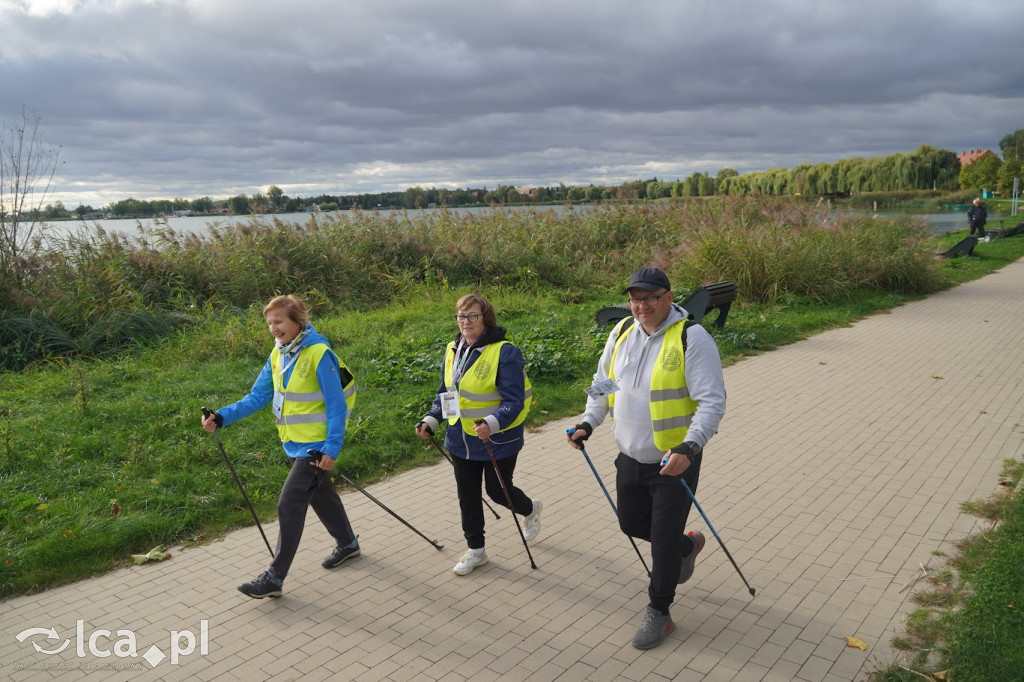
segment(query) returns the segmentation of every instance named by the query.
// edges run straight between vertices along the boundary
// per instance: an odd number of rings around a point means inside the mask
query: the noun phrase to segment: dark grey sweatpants
[[[346,546],[356,539],[339,495],[335,489],[329,472],[319,469],[312,458],[295,458],[280,494],[278,505],[279,534],[274,558],[269,568],[273,576],[282,580],[286,577],[298,548],[304,527],[307,510],[310,505],[338,546]]]

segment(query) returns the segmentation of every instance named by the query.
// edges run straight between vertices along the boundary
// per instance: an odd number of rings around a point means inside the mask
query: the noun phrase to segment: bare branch
[[[52,147],[44,139],[40,128],[41,116],[34,112],[30,112],[23,104],[20,117],[4,120],[0,126],[0,281],[6,290],[23,287],[25,274],[24,269],[25,258],[34,241],[42,236],[44,225],[40,220],[41,212],[60,164],[60,147]]]

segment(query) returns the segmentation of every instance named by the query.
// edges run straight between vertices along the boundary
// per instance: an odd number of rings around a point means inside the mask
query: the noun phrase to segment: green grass
[[[909,615],[904,634],[893,640],[893,646],[904,654],[904,660],[870,674],[872,682],[899,682],[924,679],[940,679],[975,682],[1002,682],[1021,679],[1024,668],[1024,613],[1024,573],[1020,570],[1024,562],[1024,497],[1019,493],[1024,464],[1019,460],[1007,460],[1004,465],[1004,491],[986,500],[964,503],[963,510],[996,523],[993,528],[960,542],[958,554],[947,561],[947,569],[937,572],[925,589],[915,593],[912,598],[921,607]]]

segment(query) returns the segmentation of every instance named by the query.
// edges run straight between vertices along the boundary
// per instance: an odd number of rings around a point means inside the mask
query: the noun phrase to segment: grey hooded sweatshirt
[[[639,323],[633,325],[616,356],[615,375],[619,389],[615,395],[614,436],[620,452],[642,463],[659,463],[666,452],[654,444],[649,398],[652,371],[662,346],[665,329],[688,316],[686,310],[677,304],[673,304],[670,315],[650,337]],[[708,331],[699,325],[689,328],[684,362],[686,382],[691,398],[699,404],[685,439],[703,447],[717,430],[726,408],[726,395],[720,357],[716,344]],[[595,428],[603,422],[609,411],[608,397],[589,398],[582,419]],[[617,338],[613,329],[606,342],[594,379],[594,383],[608,379],[610,364]]]

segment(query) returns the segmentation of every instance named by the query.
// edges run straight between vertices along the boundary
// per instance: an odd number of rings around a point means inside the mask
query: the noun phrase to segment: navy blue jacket
[[[496,387],[501,396],[501,401],[496,412],[490,416],[497,420],[498,430],[493,428],[489,443],[496,460],[516,455],[523,446],[524,428],[522,424],[508,430],[496,432],[514,422],[525,406],[524,358],[519,348],[508,342],[500,349]],[[479,461],[490,461],[483,442],[478,436],[467,434],[459,423],[449,424],[442,418],[440,394],[448,390],[444,380],[444,363],[442,360],[440,384],[432,405],[423,421],[436,432],[441,422],[447,425],[444,443],[446,450],[454,457]],[[505,340],[506,333],[503,327],[486,328],[479,339],[470,347],[471,355],[466,369],[473,366],[480,356],[480,349],[487,345]],[[456,345],[461,337],[456,335]]]

